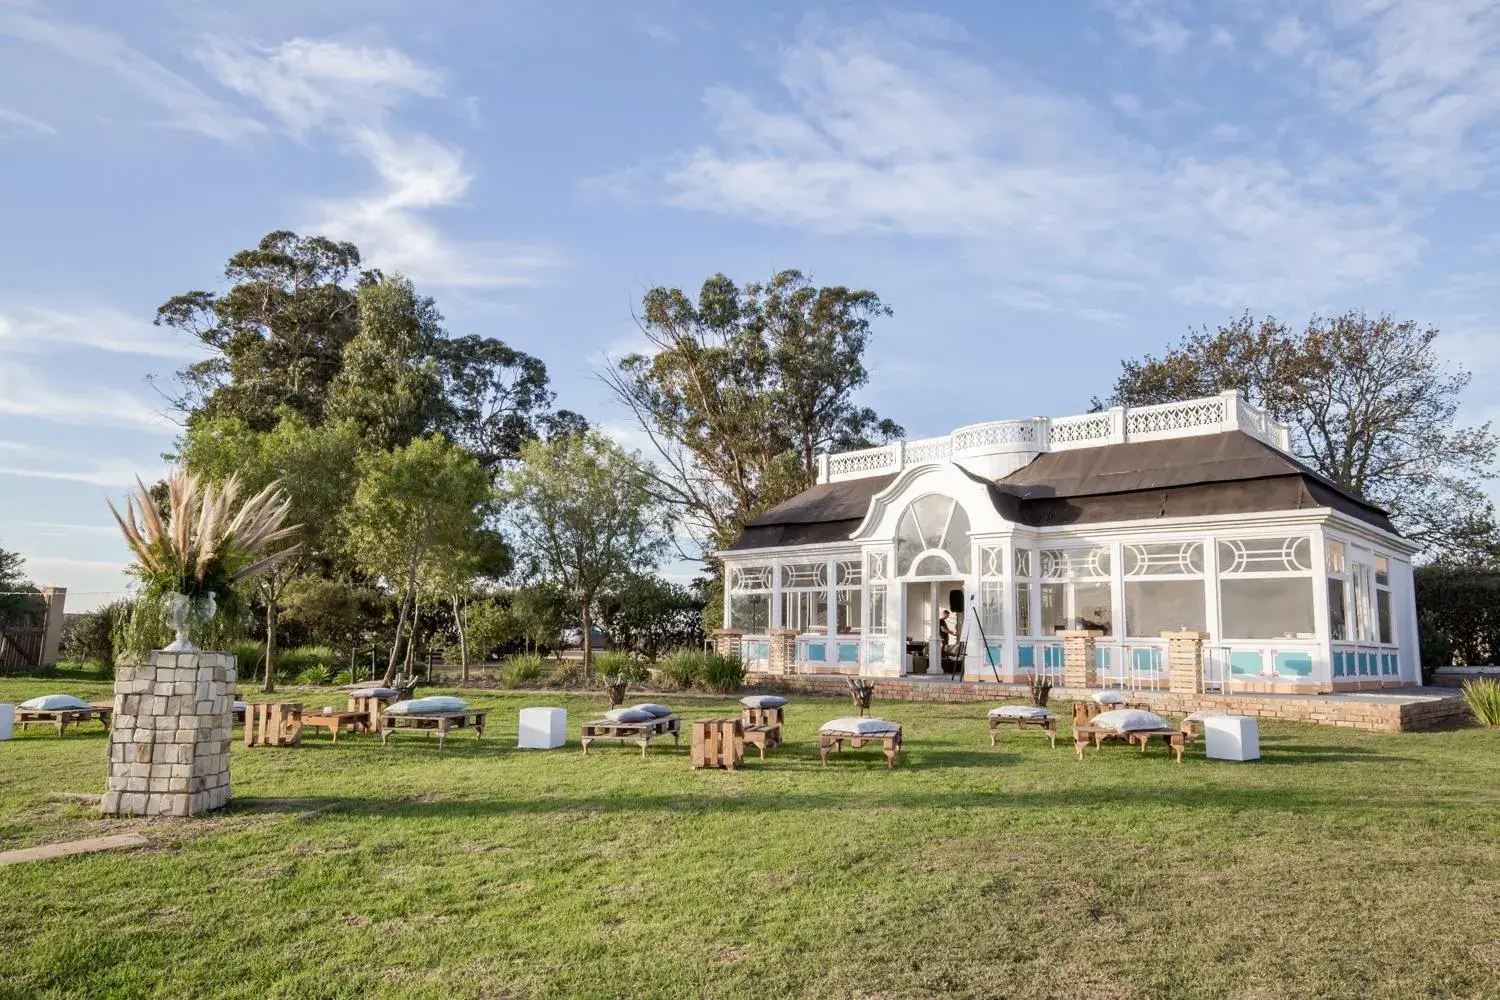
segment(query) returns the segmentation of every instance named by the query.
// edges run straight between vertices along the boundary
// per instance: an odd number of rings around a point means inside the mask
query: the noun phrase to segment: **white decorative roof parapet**
[[[1044,452],[1235,431],[1241,431],[1289,454],[1291,428],[1248,402],[1235,390],[1214,396],[1140,407],[1116,407],[1093,413],[1055,418],[1038,417],[988,422],[961,427],[946,436],[894,442],[885,446],[818,456],[819,482],[833,482],[898,472],[908,467],[925,463],[987,459],[1002,454],[1027,460]]]

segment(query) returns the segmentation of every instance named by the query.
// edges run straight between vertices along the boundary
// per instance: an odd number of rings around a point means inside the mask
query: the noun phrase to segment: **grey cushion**
[[[787,699],[774,695],[751,695],[739,699],[742,705],[752,708],[772,708],[781,707],[787,704]]]
[[[650,713],[638,708],[618,708],[605,713],[604,718],[610,721],[625,723],[639,723],[652,721],[655,717]]]
[[[383,687],[368,687],[355,690],[350,692],[350,697],[363,698],[375,697],[384,698],[396,697],[399,693],[394,689]]]
[[[825,723],[820,729],[820,733],[867,735],[883,735],[900,731],[899,725],[883,719],[863,717],[844,717]]]
[[[385,709],[385,714],[408,715],[441,714],[465,711],[468,703],[463,699],[451,696],[434,696],[425,698],[398,702]]]
[[[92,707],[89,703],[70,695],[62,694],[52,694],[31,699],[20,704],[18,708],[22,710],[43,711],[54,711],[88,709]]]
[[[1104,691],[1093,694],[1091,697],[1096,704],[1105,705],[1124,705],[1126,701],[1125,697],[1121,692],[1115,691]]]
[[[672,710],[666,706],[654,703],[639,703],[630,707],[630,708],[648,713],[652,718],[661,718],[672,714]]]
[[[991,709],[988,714],[991,717],[1009,719],[1035,719],[1042,720],[1056,718],[1055,714],[1049,710],[1038,706],[1008,705]]]
[[[1174,728],[1168,720],[1154,713],[1133,709],[1120,709],[1101,713],[1091,721],[1091,725],[1114,730],[1123,733],[1147,730],[1161,730]]]

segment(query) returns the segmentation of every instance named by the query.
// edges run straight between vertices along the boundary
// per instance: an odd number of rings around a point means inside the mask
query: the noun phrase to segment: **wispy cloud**
[[[263,125],[229,105],[204,93],[194,84],[137,49],[112,32],[89,25],[45,19],[10,4],[0,5],[0,37],[8,36],[30,46],[45,47],[76,63],[110,75],[115,86],[124,88],[157,108],[167,116],[160,124],[202,134],[226,142],[239,142],[265,131]]]
[[[0,138],[4,138],[8,135],[43,135],[56,134],[57,130],[47,123],[14,110],[0,107]]]
[[[1116,18],[1121,35],[1132,45],[1153,49],[1168,55],[1176,55],[1187,46],[1192,36],[1190,31],[1171,11],[1169,5],[1159,0],[1110,0],[1105,6]]]
[[[54,308],[28,307],[0,313],[0,353],[42,353],[68,347],[78,347],[115,353],[182,359],[203,357],[205,352],[197,340],[141,320],[115,309],[105,308],[89,308],[67,311]]]
[[[1500,118],[1500,6],[1486,0],[1383,0],[1379,2],[1347,2],[1306,9],[1300,16],[1281,18],[1264,33],[1264,45],[1273,55],[1301,66],[1313,92],[1328,109],[1364,130],[1366,146],[1360,153],[1390,177],[1409,185],[1454,191],[1479,185],[1500,163],[1500,149],[1492,139]]]
[[[441,232],[426,215],[432,210],[462,205],[474,181],[460,149],[422,133],[400,128],[391,121],[391,110],[411,98],[441,99],[447,91],[443,75],[398,50],[298,38],[272,48],[212,38],[197,52],[200,59],[222,84],[261,103],[291,136],[304,140],[321,130],[333,136],[346,152],[364,159],[380,179],[380,187],[359,196],[325,201],[309,227],[354,241],[372,261],[428,285],[467,288],[499,288],[536,283],[538,273],[556,262],[547,249],[510,246],[492,242],[454,240]]]
[[[1233,307],[1301,305],[1334,291],[1385,279],[1409,264],[1421,248],[1398,205],[1327,181],[1309,165],[1212,148],[1153,145],[1117,132],[1089,103],[1037,83],[1013,69],[979,64],[961,45],[942,44],[932,32],[902,36],[888,20],[845,29],[814,18],[784,48],[776,70],[783,98],[772,105],[732,86],[713,88],[704,98],[718,138],[677,157],[662,170],[665,200],[674,205],[829,233],[892,233],[964,241],[979,248],[998,274],[1027,269],[1127,281],[1191,302]]]
[[[166,418],[141,399],[129,393],[114,389],[96,388],[84,390],[69,389],[49,382],[36,372],[18,364],[8,362],[0,366],[0,415],[29,418],[66,425],[119,426],[169,433],[174,427]]]

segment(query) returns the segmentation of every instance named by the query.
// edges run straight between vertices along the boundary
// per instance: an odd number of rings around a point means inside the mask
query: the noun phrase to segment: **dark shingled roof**
[[[1387,531],[1396,532],[1385,512],[1347,492],[1307,466],[1244,432],[1234,432],[1048,452],[996,483],[970,476],[986,485],[997,510],[1008,520],[1034,527],[1176,517],[1332,508]],[[896,479],[894,474],[815,486],[752,521],[731,550],[846,540],[863,520],[871,499]]]
[[[895,480],[895,473],[813,486],[749,522],[744,532],[731,549],[759,548],[847,540],[864,518],[872,498]]]

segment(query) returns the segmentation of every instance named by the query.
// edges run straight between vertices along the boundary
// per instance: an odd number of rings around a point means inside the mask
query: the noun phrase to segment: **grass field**
[[[299,748],[233,751],[234,805],[211,818],[186,821],[102,820],[79,804],[48,801],[50,791],[102,789],[106,738],[96,725],[58,738],[48,729],[0,744],[0,850],[133,829],[151,838],[149,849],[0,868],[0,997],[470,998],[571,997],[1123,997],[1500,997],[1500,730],[1383,735],[1301,725],[1262,725],[1264,761],[1247,766],[1205,761],[1196,747],[1182,766],[1114,744],[1081,763],[1034,732],[1008,735],[990,749],[980,706],[877,702],[878,713],[905,723],[907,748],[894,772],[869,748],[820,767],[815,748],[816,725],[846,711],[843,701],[799,697],[789,711],[787,746],[738,772],[694,772],[669,742],[643,760],[635,748],[541,752],[514,749],[516,708],[539,703],[568,707],[572,731],[603,699],[471,692],[471,701],[493,710],[487,739],[457,733],[444,753],[420,737],[330,739],[318,730]],[[2,680],[0,702],[58,690],[102,698],[108,688],[76,681]],[[684,717],[729,712],[731,699],[673,698]]]

